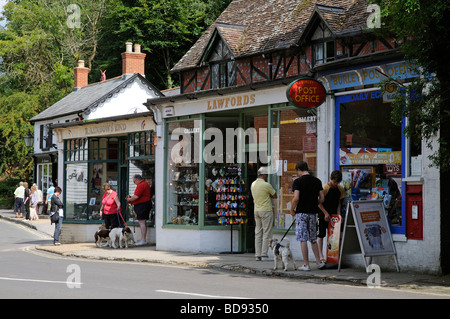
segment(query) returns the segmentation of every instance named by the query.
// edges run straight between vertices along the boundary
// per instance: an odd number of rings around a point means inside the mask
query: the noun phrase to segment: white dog
[[[129,227],[124,227],[126,228],[123,228],[119,238],[120,248],[128,248],[128,244],[135,244],[135,242],[133,234]]]
[[[114,228],[110,231],[109,236],[109,246],[112,248],[119,248],[119,243],[120,237],[122,230],[122,228]]]
[[[113,248],[128,248],[128,243],[134,244],[135,242],[133,234],[129,227],[124,227],[126,228],[113,228],[109,234],[110,239],[109,246]]]
[[[289,260],[291,260],[293,264],[294,270],[296,270],[297,269],[292,253],[289,246],[290,246],[289,240],[287,238],[285,239],[286,243],[286,246],[281,245],[276,238],[274,238],[269,240],[269,245],[273,252],[274,256],[274,269],[275,271],[278,267],[278,261],[281,261],[282,268],[284,268],[284,272],[288,270],[288,266]]]

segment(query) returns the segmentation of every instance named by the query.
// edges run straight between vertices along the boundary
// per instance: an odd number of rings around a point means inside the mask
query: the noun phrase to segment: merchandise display
[[[210,185],[209,190],[216,196],[208,196],[211,201],[209,208],[213,206],[216,213],[218,224],[225,225],[243,224],[247,223],[247,203],[246,186],[245,182],[241,177],[241,168],[234,166],[227,166],[219,168],[217,167],[210,168],[211,178],[207,181],[206,186]]]
[[[198,224],[199,191],[199,186],[198,165],[190,165],[178,164],[174,166],[174,170],[170,184],[171,193],[176,196],[173,198],[174,204],[171,208],[175,210],[171,215],[171,222],[174,224]]]

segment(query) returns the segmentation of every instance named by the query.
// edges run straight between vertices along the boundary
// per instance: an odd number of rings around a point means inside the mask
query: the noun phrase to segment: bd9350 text
[[[254,304],[248,303],[250,304],[224,304],[224,313],[227,314],[268,314],[269,312],[269,308],[268,304]]]

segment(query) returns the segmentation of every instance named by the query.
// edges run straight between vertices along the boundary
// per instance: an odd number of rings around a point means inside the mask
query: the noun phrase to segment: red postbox
[[[422,185],[406,185],[406,236],[408,239],[423,240],[423,210]]]

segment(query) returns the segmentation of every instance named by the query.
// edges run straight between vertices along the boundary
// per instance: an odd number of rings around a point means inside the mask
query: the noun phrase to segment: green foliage
[[[408,122],[405,128],[405,133],[410,137],[421,136],[426,140],[427,146],[436,151],[430,158],[435,166],[444,171],[450,171],[450,152],[448,147],[450,142],[450,116],[447,105],[450,101],[450,59],[443,58],[450,50],[450,30],[446,24],[450,19],[450,2],[446,1],[422,0],[374,0],[370,1],[380,6],[382,14],[381,20],[384,34],[393,34],[400,45],[407,59],[419,65],[421,69],[422,77],[418,79],[407,88],[407,92],[398,104],[394,102],[393,117],[398,124],[402,116],[408,116]],[[438,135],[439,148],[434,147],[432,141]]]
[[[0,176],[24,178],[31,175],[33,165],[29,150],[25,147],[23,137],[29,131],[34,132],[29,120],[62,98],[73,90],[73,69],[78,59],[84,59],[90,69],[90,82],[97,82],[100,78],[99,69],[108,70],[107,76],[111,78],[122,74],[121,55],[125,48],[125,42],[130,41],[141,44],[143,52],[147,53],[146,66],[148,80],[161,90],[173,86],[175,81],[170,76],[170,70],[203,32],[232,0],[79,0],[75,2],[71,0],[22,0],[8,2],[3,13],[7,20],[6,28],[0,30]],[[80,7],[80,27],[70,27],[68,22],[74,12],[67,12],[68,6],[74,2]]]
[[[147,53],[146,64],[146,78],[160,89],[170,88],[176,85],[176,80],[171,78],[170,70],[208,27],[231,1],[227,0],[141,0],[134,1],[126,0],[113,0],[110,4],[110,8],[104,22],[112,32],[104,33],[100,41],[98,57],[94,63],[94,69],[91,73],[91,79],[97,81],[100,75],[98,70],[107,68],[109,77],[121,75],[121,54],[124,50],[124,44],[128,41],[141,44],[143,52]]]
[[[14,192],[18,185],[21,180],[17,178],[11,178],[7,179],[0,179],[0,207],[7,209],[12,209],[14,206]]]

